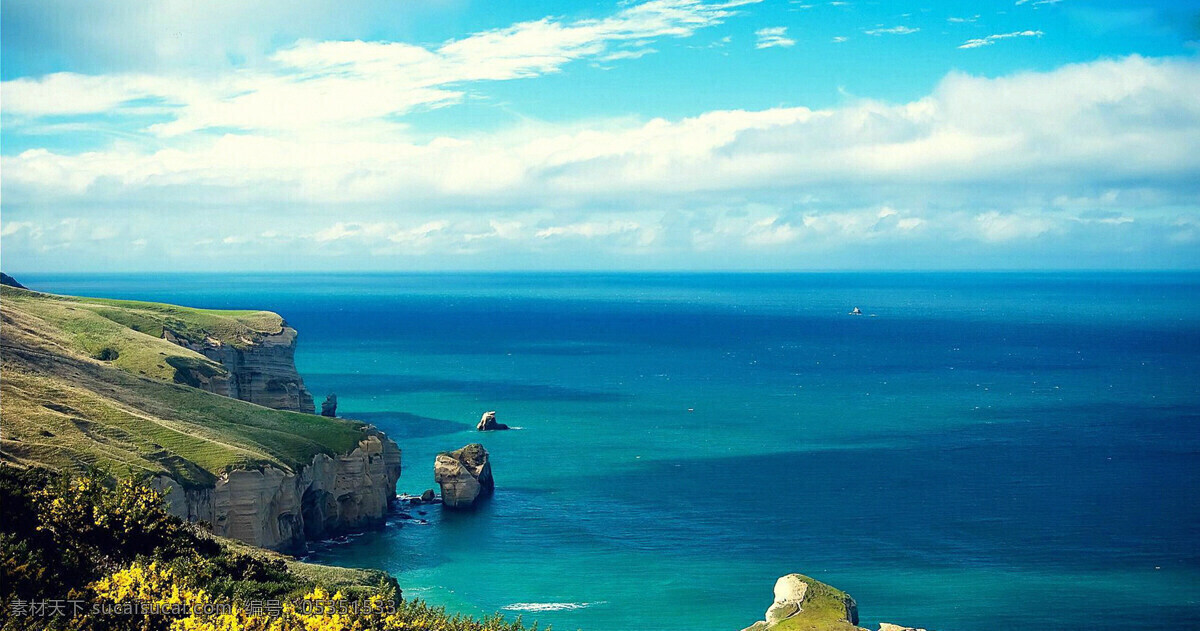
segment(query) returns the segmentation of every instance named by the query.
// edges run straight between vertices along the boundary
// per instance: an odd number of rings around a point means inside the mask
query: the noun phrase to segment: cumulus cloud
[[[1039,30],[1025,30],[999,34],[994,34],[981,38],[969,39],[957,48],[966,49],[976,48],[993,45],[998,41],[1011,38],[1034,37],[1040,37],[1045,34]]]
[[[956,73],[946,76],[929,96],[901,105],[864,100],[834,109],[783,108],[717,111],[678,120],[656,119],[633,125],[617,123],[592,127],[532,125],[516,130],[415,142],[392,138],[293,137],[231,133],[156,150],[122,144],[107,150],[77,154],[35,150],[3,158],[7,201],[40,200],[165,198],[185,202],[205,190],[229,204],[298,200],[314,203],[387,203],[392,200],[418,200],[452,206],[470,198],[493,204],[537,204],[550,199],[563,203],[615,198],[634,193],[677,195],[701,192],[793,188],[857,182],[876,185],[892,182],[1001,182],[1023,176],[1028,186],[1053,180],[1071,182],[1117,182],[1134,178],[1175,182],[1196,171],[1199,159],[1193,149],[1200,140],[1200,107],[1192,97],[1200,81],[1200,64],[1191,59],[1158,60],[1130,57],[992,79]]]
[[[768,248],[784,256],[865,242],[884,253],[883,244],[975,244],[982,249],[1053,243],[1077,249],[1093,234],[1103,243],[1142,244],[1145,251],[1182,252],[1200,233],[1194,211],[1200,201],[1200,102],[1200,62],[1193,58],[1151,59],[1133,56],[991,78],[951,72],[925,97],[904,103],[859,100],[820,110],[801,107],[715,111],[684,118],[553,124],[529,122],[515,128],[418,140],[395,134],[294,134],[262,131],[170,136],[149,144],[123,142],[84,154],[38,149],[3,157],[5,216],[0,231],[6,252],[39,252],[86,243],[97,228],[78,219],[90,208],[128,208],[124,235],[148,239],[147,250],[201,241],[200,249],[227,247],[228,228],[160,244],[156,235],[179,229],[178,212],[206,212],[214,225],[237,225],[266,257],[313,251],[323,256],[423,252],[554,252],[600,264],[614,252],[705,252],[708,260]],[[422,52],[355,47],[351,67],[372,66],[370,55]],[[371,130],[381,115],[369,107],[346,114],[356,127]]]
[[[786,36],[787,27],[770,27],[761,29],[754,31],[757,39],[755,48],[762,49],[774,47],[789,47],[795,44],[796,41]]]

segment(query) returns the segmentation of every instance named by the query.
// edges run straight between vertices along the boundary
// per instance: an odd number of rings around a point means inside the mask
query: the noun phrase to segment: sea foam
[[[535,612],[554,611],[573,610],[582,609],[591,606],[605,603],[607,601],[600,601],[598,602],[583,602],[579,603],[567,602],[531,603],[513,603],[502,607],[502,609],[512,611],[522,611]]]

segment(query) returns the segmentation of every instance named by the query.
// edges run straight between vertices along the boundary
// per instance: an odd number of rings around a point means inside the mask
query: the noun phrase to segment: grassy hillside
[[[184,340],[200,343],[207,340],[244,348],[263,335],[282,331],[283,319],[276,314],[264,311],[224,311],[196,309],[158,303],[59,296],[4,286],[0,290],[0,303],[11,310],[34,316],[42,322],[35,332],[74,354],[100,359],[131,373],[168,381],[184,382],[176,377],[177,368],[184,366],[206,366],[214,374],[224,374],[224,368],[203,356],[163,339],[165,330]]]
[[[317,455],[349,452],[363,437],[363,423],[274,410],[213,394],[184,385],[199,369],[224,373],[224,368],[199,354],[160,338],[164,328],[185,339],[200,340],[207,338],[234,345],[251,343],[257,336],[280,331],[283,320],[276,314],[259,311],[212,311],[141,302],[59,297],[6,286],[0,288],[0,414],[3,460],[19,464],[38,464],[61,470],[77,470],[96,465],[110,468],[115,474],[168,472],[187,486],[208,486],[225,470],[269,464],[294,471]]]

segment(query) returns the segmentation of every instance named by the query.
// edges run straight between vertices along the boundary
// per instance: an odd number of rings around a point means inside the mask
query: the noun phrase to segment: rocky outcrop
[[[322,403],[320,414],[326,417],[336,417],[337,411],[337,394],[330,393]]]
[[[228,371],[228,375],[205,375],[195,383],[187,384],[224,395],[276,409],[314,414],[314,402],[295,366],[294,359],[297,335],[296,330],[284,324],[278,333],[256,335],[256,339],[243,339],[241,345],[226,343],[211,337],[198,341],[188,340],[164,328],[163,338],[197,352],[220,364]]]
[[[484,413],[481,419],[477,425],[477,430],[481,431],[506,430],[510,429],[508,425],[496,422],[496,411],[489,411]]]
[[[169,511],[182,518],[212,524],[214,533],[265,548],[288,551],[302,549],[306,541],[328,537],[342,532],[363,529],[382,524],[395,492],[395,486],[401,470],[401,453],[396,444],[381,433],[371,432],[352,452],[338,456],[316,455],[311,463],[297,472],[271,467],[233,470],[220,477],[212,489],[185,489],[167,476],[156,478],[153,485],[165,491]]]
[[[819,581],[800,574],[790,574],[777,579],[774,590],[774,600],[766,612],[765,618],[742,631],[798,630],[811,631],[869,631],[858,626],[857,604],[848,594]],[[928,631],[921,628],[906,627],[888,623],[880,623],[878,631]]]
[[[452,509],[466,509],[473,508],[478,500],[491,494],[495,490],[488,453],[481,444],[474,443],[455,451],[438,454],[435,461],[434,472],[435,481],[440,485],[443,506]]]
[[[763,620],[748,627],[742,631],[769,631],[776,628],[786,628],[807,629],[815,631],[859,631],[857,604],[848,594],[812,578],[799,574],[790,574],[777,579],[774,590],[774,600],[767,610]]]

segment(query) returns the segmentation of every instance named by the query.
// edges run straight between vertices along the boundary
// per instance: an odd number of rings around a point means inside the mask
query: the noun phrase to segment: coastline
[[[380,278],[372,276],[318,299],[301,288],[316,285],[312,278],[280,279],[268,304],[286,313],[303,337],[296,363],[314,393],[338,392],[343,414],[373,423],[399,442],[417,474],[401,477],[401,490],[418,493],[429,486],[426,466],[438,452],[470,441],[479,410],[500,408],[501,417],[526,431],[489,435],[484,442],[497,459],[497,499],[471,518],[417,524],[371,532],[313,554],[313,560],[398,571],[415,594],[467,613],[489,613],[517,603],[595,603],[536,616],[561,628],[618,629],[652,618],[672,625],[720,615],[723,628],[741,628],[761,616],[771,579],[796,568],[855,595],[873,629],[881,618],[945,630],[1020,625],[1034,611],[1047,612],[1052,585],[1071,582],[1103,628],[1157,628],[1125,617],[1113,595],[1137,585],[1156,620],[1190,621],[1183,586],[1191,577],[1152,543],[1116,543],[1143,519],[1161,513],[1166,496],[1136,492],[1140,481],[1153,478],[1164,489],[1185,489],[1190,465],[1172,450],[1148,452],[1160,439],[1130,416],[1142,410],[1182,437],[1187,426],[1166,412],[1192,405],[1183,384],[1191,366],[1177,354],[1190,343],[1186,328],[1165,319],[1178,311],[1170,284],[1139,286],[1129,293],[1108,291],[1108,320],[1086,315],[1090,284],[1109,281],[1073,277],[1037,286],[1047,299],[1015,310],[995,301],[1006,293],[960,281],[947,301],[936,278],[904,285],[910,305],[868,326],[904,334],[880,338],[857,319],[821,315],[822,304],[843,302],[828,286],[779,294],[799,277],[785,277],[762,294],[709,286],[715,297],[694,305],[641,304],[605,289],[584,295],[590,314],[575,303],[546,303],[545,296],[566,289],[496,287],[514,295],[507,303],[450,286],[446,299],[430,298],[427,286],[388,285],[394,301],[366,295]],[[734,358],[724,356],[736,320],[708,306],[722,302],[740,304],[764,333],[745,339]],[[640,331],[665,313],[714,334],[682,347],[687,331]],[[1056,554],[1050,530],[1105,562],[1101,571]],[[815,349],[824,353],[797,377],[766,362]],[[248,305],[245,295],[227,294],[223,284],[203,296],[190,284],[191,304]],[[1021,353],[1022,345],[968,347],[953,338],[992,339],[998,335],[1041,347],[1037,355]],[[794,493],[768,493],[745,477],[750,473],[791,478]],[[911,339],[946,351],[896,368]],[[1119,497],[1127,508],[1099,522],[1086,517],[1102,497]],[[1169,376],[1124,360],[1135,353],[1184,366]],[[130,283],[155,298],[181,303],[177,280],[159,286]],[[562,324],[629,337],[631,344],[601,337],[572,340]],[[1007,606],[1013,585],[1033,586],[1023,613]],[[528,541],[556,550],[555,559],[531,565]],[[1131,377],[1111,391],[1094,383],[1119,368]],[[489,585],[463,579],[479,566],[489,567],[498,581]],[[877,350],[876,358],[848,356],[838,341]],[[1187,514],[1153,528],[1162,541],[1178,541],[1166,525],[1187,523]],[[667,335],[672,344],[639,348],[650,332]],[[1161,329],[1181,332],[1175,348],[1160,347]],[[330,300],[337,312],[296,308],[314,300]],[[341,318],[351,318],[372,336],[351,337]],[[1036,388],[1019,371],[1024,365],[1041,366]],[[918,480],[957,480],[913,494]],[[1071,602],[1048,621],[1079,617]],[[924,615],[929,602],[967,602]],[[969,546],[976,565],[965,565],[954,552]],[[584,442],[593,446],[586,458],[566,457]],[[1139,448],[1108,460],[1127,441]],[[695,378],[704,373],[726,375],[720,383]],[[839,291],[873,296],[869,285]],[[1115,556],[1135,555],[1144,572]],[[996,307],[975,317],[971,303]],[[1104,331],[1123,330],[1119,347]],[[886,387],[870,373],[889,370]],[[702,439],[731,454],[709,453]],[[1053,568],[1038,570],[1046,557],[1057,559]],[[519,317],[539,326],[515,329]],[[759,341],[770,334],[791,345]],[[647,480],[665,493],[646,494]],[[835,327],[857,327],[843,338]],[[574,572],[589,580],[563,581]]]

